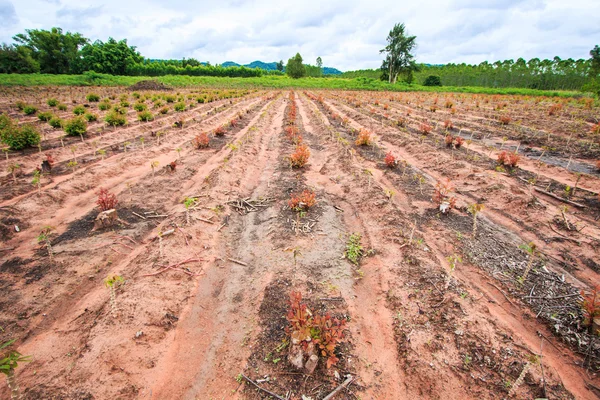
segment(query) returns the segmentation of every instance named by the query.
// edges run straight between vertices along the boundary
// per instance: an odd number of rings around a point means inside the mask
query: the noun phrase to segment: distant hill
[[[266,70],[277,70],[276,64],[278,63],[274,62],[267,63],[257,60],[243,66],[250,68],[260,68]],[[323,75],[339,75],[343,73],[335,68],[327,67],[323,67]],[[236,62],[231,61],[227,61],[221,64],[223,67],[238,66],[242,66]]]

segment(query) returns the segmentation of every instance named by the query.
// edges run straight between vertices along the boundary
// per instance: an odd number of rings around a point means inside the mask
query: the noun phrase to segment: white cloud
[[[441,1],[425,0],[403,4],[390,0],[367,2],[356,0],[320,2],[315,0],[296,2],[267,0],[187,1],[132,0],[128,1],[106,0],[100,3],[83,0],[0,0],[0,41],[10,42],[13,35],[29,28],[49,28],[60,25],[64,30],[77,31],[92,39],[127,38],[130,45],[136,45],[144,56],[151,58],[173,58],[192,57],[215,64],[230,60],[245,64],[254,60],[271,61],[286,60],[299,51],[307,62],[313,63],[317,56],[321,56],[325,65],[344,70],[379,67],[382,58],[378,51],[384,46],[387,34],[396,22],[404,22],[409,33],[418,37],[416,55],[419,62],[435,63],[460,62],[475,63],[505,59],[526,58],[588,58],[589,49],[600,42],[600,26],[593,16],[600,15],[600,3],[596,0],[572,0],[567,4],[560,0],[461,0]]]

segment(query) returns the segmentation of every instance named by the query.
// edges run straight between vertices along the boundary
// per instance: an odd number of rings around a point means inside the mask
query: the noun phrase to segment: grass
[[[231,88],[300,89],[328,89],[351,90],[390,91],[402,92],[413,91],[472,93],[489,94],[521,95],[563,97],[579,97],[584,96],[581,92],[573,91],[548,91],[520,88],[448,87],[429,87],[413,84],[398,83],[394,85],[379,80],[367,78],[341,78],[337,77],[292,79],[286,76],[268,76],[245,78],[181,76],[168,75],[160,77],[116,76],[95,73],[94,74],[68,75],[36,74],[0,74],[0,86],[129,86],[141,80],[153,79],[171,86],[179,87],[202,86],[206,87]]]

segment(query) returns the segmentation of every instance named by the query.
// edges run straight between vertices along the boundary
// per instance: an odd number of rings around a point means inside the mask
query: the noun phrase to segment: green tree
[[[280,60],[277,64],[276,62],[276,67],[278,71],[283,71],[284,69],[284,65],[283,60]]]
[[[304,61],[301,56],[298,52],[294,57],[290,58],[286,66],[286,71],[287,75],[295,79],[300,78],[306,75],[306,71],[305,67],[302,62]]]
[[[77,60],[75,70],[79,73],[86,71],[92,71],[115,75],[125,75],[128,67],[136,63],[142,62],[143,58],[134,46],[129,46],[126,39],[118,41],[110,37],[106,43],[98,40],[93,43],[84,45],[80,52],[80,56]],[[191,65],[194,59],[183,61]]]
[[[27,29],[25,33],[18,34],[12,38],[19,44],[31,50],[33,59],[39,62],[41,73],[62,74],[72,73],[74,69],[74,64],[77,62],[78,54],[80,47],[88,43],[88,39],[84,37],[79,33],[63,32],[61,28],[54,27],[50,30]]]
[[[393,29],[389,32],[387,39],[388,45],[383,49],[379,53],[385,53],[386,57],[382,65],[382,69],[386,68],[388,80],[391,84],[396,82],[399,74],[405,74],[417,68],[414,56],[411,52],[416,46],[416,36],[407,36],[404,24],[396,24]]]
[[[316,63],[317,67],[322,68],[322,60],[320,56],[318,58],[317,56]]]
[[[31,50],[24,46],[1,44],[0,47],[0,73],[35,73],[40,71],[40,66],[38,62],[33,59]]]
[[[590,62],[591,62],[590,69],[590,73],[591,77],[595,77],[600,74],[600,46],[596,45],[595,46],[589,53],[591,57]]]

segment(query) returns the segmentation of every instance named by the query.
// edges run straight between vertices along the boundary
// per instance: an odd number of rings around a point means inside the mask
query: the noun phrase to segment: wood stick
[[[6,251],[13,250],[16,248],[14,247],[7,247],[5,248],[0,248],[0,251]]]
[[[141,218],[145,220],[147,218],[137,213],[132,211],[132,215],[133,214],[139,217],[140,218]]]
[[[581,296],[580,295],[579,293],[576,293],[567,295],[552,297],[532,296],[526,296],[523,298],[535,299],[550,300],[568,298],[577,296]]]
[[[228,258],[228,260],[237,264],[244,266],[248,266],[248,264],[244,262],[231,258]]]
[[[180,262],[178,263],[167,266],[155,273],[140,275],[143,276],[153,276],[158,275],[164,272],[169,269],[175,269],[180,266],[191,262],[196,262],[203,261],[202,259],[196,258],[192,258]],[[194,275],[200,275],[198,274],[194,274],[184,270],[181,271],[191,276]]]
[[[323,398],[323,400],[329,400],[333,399],[335,395],[345,387],[349,385],[353,380],[354,378],[353,376],[349,376],[346,380],[333,391],[330,394]]]
[[[195,217],[196,219],[210,224],[214,224],[214,222],[207,219],[196,216]]]
[[[260,390],[264,392],[277,399],[282,400],[286,400],[285,398],[281,397],[276,394],[271,392],[268,390],[261,387],[252,380],[242,373],[243,374],[240,374],[243,378]]]
[[[510,304],[514,306],[514,304],[502,290],[497,286],[489,282],[486,282],[490,285],[496,288],[505,298]]]
[[[534,187],[534,190],[538,192],[546,195],[560,201],[570,204],[579,208],[586,208],[586,206],[582,204],[578,203],[565,199],[562,198],[544,190]]]

